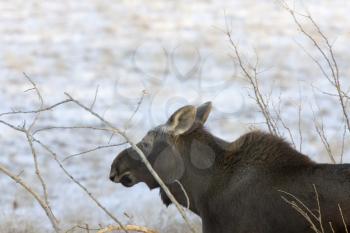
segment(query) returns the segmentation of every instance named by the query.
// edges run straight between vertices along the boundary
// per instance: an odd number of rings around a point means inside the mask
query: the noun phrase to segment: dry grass
[[[20,216],[14,215],[14,217],[1,217],[0,224],[0,232],[3,233],[33,233],[46,232],[48,229],[43,228],[38,220],[38,222],[27,221],[29,220],[22,218],[18,217]],[[14,220],[15,217],[15,222]]]

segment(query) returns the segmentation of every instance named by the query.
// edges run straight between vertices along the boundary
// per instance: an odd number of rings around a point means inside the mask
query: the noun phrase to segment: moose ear
[[[166,124],[167,127],[175,136],[180,135],[186,132],[191,128],[194,123],[196,119],[196,113],[197,109],[193,106],[191,105],[187,105],[177,110],[169,119]]]
[[[206,121],[207,120],[212,108],[212,102],[208,101],[201,105],[197,108],[196,119],[196,121],[202,124],[203,126]]]

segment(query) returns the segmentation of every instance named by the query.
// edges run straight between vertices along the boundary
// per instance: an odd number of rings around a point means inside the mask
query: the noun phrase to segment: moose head
[[[190,134],[200,128],[202,128],[208,117],[212,106],[211,102],[207,102],[197,107],[190,105],[182,107],[173,113],[166,123],[158,126],[150,130],[137,145],[143,152],[152,166],[165,183],[170,184],[176,180],[180,180],[186,172],[186,160],[189,159],[200,168],[204,169],[210,167],[215,157],[214,153],[209,153],[209,159],[204,160],[200,160],[199,155],[201,150],[212,151],[204,148],[206,145],[198,146],[202,144],[190,138]],[[160,186],[158,184],[139,157],[136,151],[130,147],[122,151],[114,160],[111,166],[110,177],[111,181],[130,187],[140,182],[144,182],[151,190]],[[185,142],[191,140],[192,148],[189,149],[193,152],[191,158],[184,158],[184,154],[187,154],[188,148]]]

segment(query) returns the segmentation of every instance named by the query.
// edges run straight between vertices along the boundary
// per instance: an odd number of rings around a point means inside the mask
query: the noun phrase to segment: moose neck
[[[185,172],[181,179],[169,185],[170,190],[173,194],[179,203],[185,207],[189,207],[189,209],[201,217],[201,211],[203,203],[206,203],[208,191],[213,178],[217,172],[216,161],[218,156],[221,156],[228,147],[229,143],[221,139],[214,136],[201,127],[186,135],[178,142],[185,167]],[[167,206],[171,203],[162,190],[161,195],[163,201]]]

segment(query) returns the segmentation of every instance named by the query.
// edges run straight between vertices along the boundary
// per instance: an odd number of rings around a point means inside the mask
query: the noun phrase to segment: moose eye
[[[153,137],[152,137],[148,134],[141,140],[140,145],[140,146],[144,151],[145,153],[149,153],[152,148],[153,144]]]
[[[151,144],[148,142],[142,142],[141,147],[146,150],[149,150],[151,148]]]

